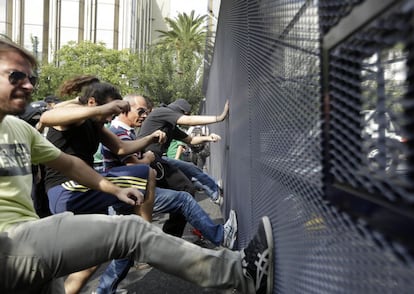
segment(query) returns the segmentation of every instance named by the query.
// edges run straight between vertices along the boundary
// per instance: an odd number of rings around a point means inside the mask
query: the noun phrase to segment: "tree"
[[[76,75],[85,74],[91,74],[96,75],[102,80],[110,83],[118,87],[122,94],[125,94],[137,91],[137,86],[135,82],[137,79],[138,56],[129,52],[129,50],[125,50],[119,51],[106,48],[103,43],[94,44],[94,43],[87,41],[80,43],[76,43],[72,41],[56,52],[53,62],[42,66],[39,71],[39,83],[36,91],[34,95],[34,100],[41,100],[47,95],[55,93],[63,81]]]
[[[203,56],[206,44],[206,32],[205,27],[202,27],[207,15],[194,17],[194,9],[189,15],[185,13],[178,14],[177,19],[165,18],[165,20],[171,29],[167,31],[158,30],[161,34],[159,43],[169,49],[175,49],[178,67],[180,66],[183,59],[188,58],[191,53],[197,56]]]
[[[139,88],[144,89],[144,93],[150,96],[155,102],[167,104],[178,98],[186,98],[195,108],[202,98],[201,85],[201,78],[198,77],[200,66],[202,61],[200,57],[191,56],[191,58],[183,58],[182,71],[178,71],[175,64],[175,51],[159,45],[149,47],[146,52],[142,52],[139,56],[140,64],[137,68],[138,74],[138,80]]]
[[[140,93],[148,95],[154,100],[155,104],[162,103],[169,103],[178,98],[185,98],[196,108],[203,97],[201,89],[201,72],[202,57],[187,51],[182,54],[182,60],[180,69],[177,68],[176,53],[175,49],[162,44],[151,46],[144,52],[136,54],[126,50],[119,51],[106,48],[102,43],[96,44],[87,41],[80,43],[70,42],[57,51],[51,64],[42,65],[39,70],[39,83],[36,91],[33,96],[35,100],[41,100],[51,94],[56,94],[57,90],[63,81],[81,74],[91,74],[96,75],[102,80],[110,83],[118,87],[122,95],[133,93]]]
[[[174,59],[167,64],[171,67],[169,76],[173,83],[173,92],[164,96],[160,96],[161,101],[170,100],[173,98],[186,98],[193,106],[198,105],[202,98],[201,83],[202,85],[202,66],[204,53],[208,44],[206,37],[206,29],[203,25],[207,15],[195,17],[193,10],[189,15],[185,13],[179,14],[175,20],[168,18],[165,19],[171,29],[167,31],[158,30],[161,34],[160,40],[157,44],[158,49],[154,49],[155,56],[161,54],[165,55],[170,53],[170,58]],[[175,71],[171,72],[172,66],[175,66]]]

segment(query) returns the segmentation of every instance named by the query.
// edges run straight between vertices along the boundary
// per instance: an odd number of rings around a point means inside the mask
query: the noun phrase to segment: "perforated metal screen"
[[[214,55],[207,88],[206,113],[220,113],[226,99],[230,100],[230,115],[227,121],[211,126],[211,131],[221,134],[224,140],[211,146],[210,172],[223,181],[225,196],[224,212],[234,208],[238,214],[239,229],[238,244],[241,248],[249,241],[261,216],[268,215],[272,222],[275,241],[275,293],[414,293],[414,262],[410,253],[412,237],[410,228],[404,227],[412,224],[413,204],[412,160],[413,98],[412,84],[413,76],[413,1],[382,1],[383,7],[376,1],[263,1],[247,1],[225,0],[221,4]]]

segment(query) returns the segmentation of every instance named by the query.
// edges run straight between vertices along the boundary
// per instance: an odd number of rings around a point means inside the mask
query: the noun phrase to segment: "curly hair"
[[[79,94],[79,102],[82,104],[87,104],[87,102],[90,97],[94,97],[98,105],[102,105],[106,103],[109,98],[116,100],[121,100],[122,96],[117,88],[111,84],[103,82],[101,82],[99,78],[93,75],[81,75],[65,81],[60,87],[59,90],[59,96],[69,96],[75,94]]]

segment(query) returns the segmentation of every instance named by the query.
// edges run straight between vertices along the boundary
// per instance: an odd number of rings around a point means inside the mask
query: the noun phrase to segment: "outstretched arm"
[[[207,136],[198,136],[192,137],[194,136],[188,136],[182,140],[185,142],[185,143],[193,145],[200,144],[206,142],[216,142],[222,139],[221,138],[219,135],[218,135],[213,133]]]
[[[165,133],[159,130],[156,131],[151,134],[136,140],[126,141],[119,139],[119,137],[106,128],[102,128],[101,137],[102,144],[106,146],[109,149],[115,154],[120,156],[130,154],[144,150],[146,147],[152,143],[159,143],[161,144],[165,142],[166,138]]]
[[[223,121],[227,116],[229,111],[229,103],[230,102],[226,101],[223,111],[220,115],[215,116],[209,115],[184,115],[180,117],[177,121],[177,124],[182,125],[203,125],[210,124]]]
[[[142,194],[138,189],[132,188],[121,188],[103,177],[79,158],[62,152],[59,157],[51,161],[43,163],[49,167],[55,169],[78,183],[95,190],[99,190],[116,196],[120,200],[131,205],[141,205],[145,199]]]
[[[63,101],[55,105],[54,108],[65,107],[70,105],[72,106],[76,105],[80,106],[82,104],[79,101],[79,96],[78,96],[73,99]]]
[[[129,111],[130,107],[129,103],[125,101],[121,100],[114,100],[114,101],[98,106],[89,107],[85,105],[79,105],[75,103],[71,104],[67,104],[66,106],[53,108],[43,113],[40,119],[41,123],[46,126],[67,126],[72,124],[76,124],[82,122],[86,119],[94,117],[108,117],[113,115],[117,115],[120,113]]]

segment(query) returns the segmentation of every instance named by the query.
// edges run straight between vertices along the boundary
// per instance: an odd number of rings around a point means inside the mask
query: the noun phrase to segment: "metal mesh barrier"
[[[393,201],[402,201],[408,204],[414,203],[414,195],[408,191],[413,188],[413,182],[409,180],[407,156],[409,151],[406,141],[410,131],[407,127],[411,120],[404,115],[405,106],[403,104],[408,83],[406,79],[407,71],[406,65],[408,51],[405,45],[410,29],[409,23],[413,14],[394,9],[373,20],[348,39],[340,43],[330,54],[330,82],[331,112],[332,120],[330,124],[331,149],[332,159],[332,172],[337,180],[357,188],[362,188]]]
[[[413,199],[412,165],[413,89],[413,29],[412,1],[384,1],[374,9],[370,9],[377,1],[301,1],[295,0],[273,1],[253,1],[227,0],[221,3],[213,61],[207,86],[206,113],[220,113],[226,99],[230,99],[230,117],[224,122],[210,126],[210,131],[220,134],[223,140],[211,146],[209,172],[223,182],[225,202],[222,210],[236,209],[239,224],[238,247],[244,247],[252,236],[261,216],[268,215],[272,222],[275,241],[275,293],[414,293],[414,262],[412,258],[412,231]]]

